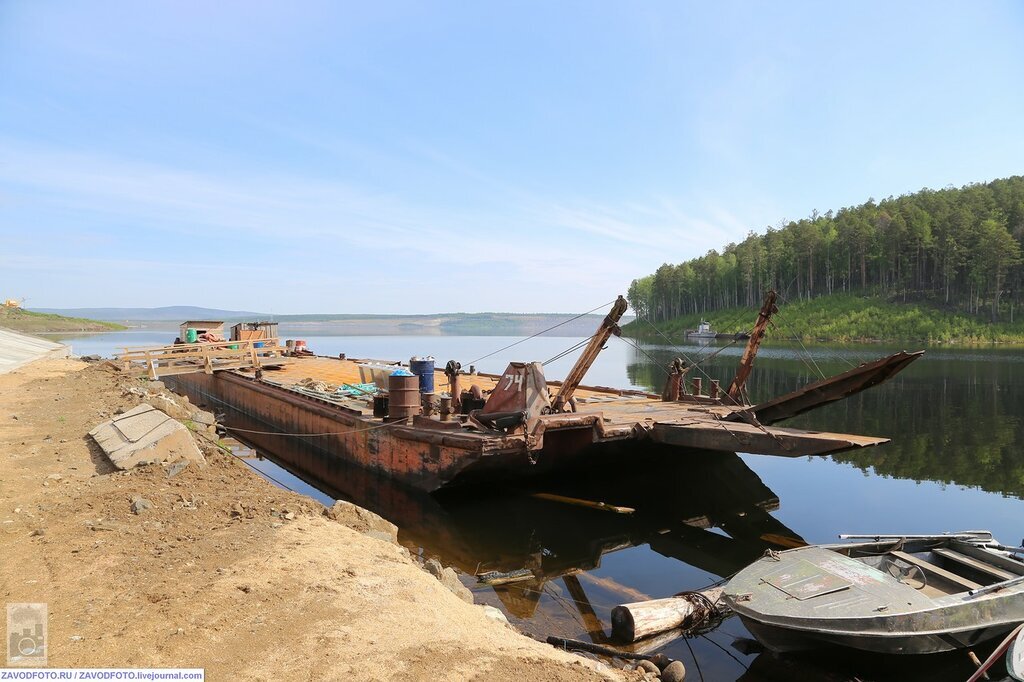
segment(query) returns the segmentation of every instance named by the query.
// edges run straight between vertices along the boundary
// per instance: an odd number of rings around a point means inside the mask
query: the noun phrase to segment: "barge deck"
[[[886,438],[770,427],[754,423],[727,421],[738,409],[704,397],[686,396],[694,402],[666,401],[654,394],[597,387],[580,387],[576,393],[576,412],[541,414],[514,429],[485,428],[465,418],[443,422],[439,415],[394,421],[374,415],[372,398],[313,392],[304,386],[311,379],[333,385],[359,385],[361,361],[323,357],[302,357],[257,379],[255,371],[231,370],[211,374],[191,373],[165,379],[200,403],[229,406],[278,430],[289,433],[361,466],[381,471],[420,488],[431,490],[457,483],[544,473],[587,454],[593,447],[635,441],[653,441],[685,448],[791,456],[822,454],[888,442]],[[499,385],[500,375],[476,374],[462,377],[485,395],[494,395]],[[441,390],[451,389],[444,374],[436,371],[435,382]],[[551,392],[561,387],[558,381],[545,385]]]

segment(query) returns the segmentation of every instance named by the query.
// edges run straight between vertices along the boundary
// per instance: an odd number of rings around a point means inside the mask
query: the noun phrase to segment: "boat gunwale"
[[[950,618],[937,614],[943,611],[954,613],[970,609],[975,611],[979,605],[1024,596],[1024,584],[1007,586],[1006,591],[994,591],[976,596],[966,589],[940,597],[928,597],[932,604],[907,611],[858,615],[801,616],[756,611],[738,599],[738,594],[723,592],[722,599],[742,620],[769,627],[792,631],[813,637],[818,636],[871,638],[880,641],[891,639],[946,636],[996,628],[1008,628],[1020,622],[1021,618],[1012,614],[998,615],[992,620],[959,626],[953,625],[939,629],[919,629],[893,630],[893,624],[911,624],[932,617],[951,622]],[[901,537],[870,542],[818,544],[778,551],[774,556],[794,554],[811,549],[824,549],[858,560],[838,550],[877,549],[899,546]],[[963,538],[952,534],[912,538],[910,542],[920,544],[943,542],[947,545]],[[769,557],[763,557],[742,569],[741,574]],[[835,624],[855,626],[842,629],[836,629]],[[931,551],[932,546],[917,551]]]

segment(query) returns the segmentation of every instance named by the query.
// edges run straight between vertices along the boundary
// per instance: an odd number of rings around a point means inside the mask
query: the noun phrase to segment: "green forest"
[[[775,289],[787,304],[843,295],[817,302],[813,309],[827,317],[831,299],[845,312],[859,301],[876,312],[868,317],[891,328],[885,338],[958,339],[964,334],[973,339],[1024,338],[1024,325],[1015,322],[1014,315],[1024,294],[1024,263],[1020,252],[1024,233],[1024,175],[983,183],[920,192],[839,209],[768,228],[762,233],[751,231],[745,240],[676,265],[665,263],[654,273],[632,282],[627,297],[636,315],[656,323],[685,320],[741,308],[756,309],[769,289]],[[814,338],[861,338],[855,329],[834,329],[827,334],[811,333]],[[927,323],[927,328],[915,324],[915,317]]]

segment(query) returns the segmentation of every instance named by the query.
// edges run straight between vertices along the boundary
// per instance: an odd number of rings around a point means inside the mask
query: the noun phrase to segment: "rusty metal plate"
[[[819,596],[836,592],[850,587],[852,583],[838,576],[823,570],[819,567],[806,561],[797,559],[764,576],[764,581],[798,600],[804,600]]]

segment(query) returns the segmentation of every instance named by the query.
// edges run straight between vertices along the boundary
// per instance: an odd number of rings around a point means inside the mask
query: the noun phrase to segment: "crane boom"
[[[763,338],[772,315],[779,310],[776,305],[777,294],[774,290],[770,290],[767,295],[760,311],[749,340],[742,356],[737,373],[728,388],[727,392],[730,398],[737,403],[745,402],[743,398],[743,391],[745,383],[750,374],[761,342]]]
[[[618,335],[621,331],[617,324],[628,307],[627,301],[620,294],[617,299],[575,364],[563,383],[553,401],[552,407],[555,412],[563,411],[565,404],[569,402],[576,389],[612,334]]]

